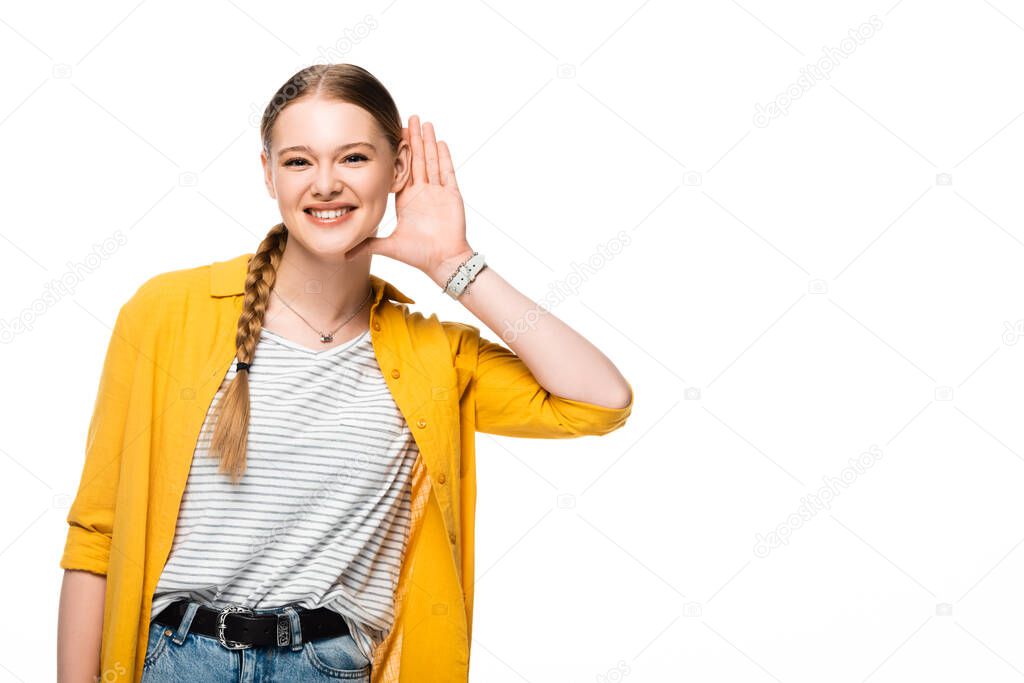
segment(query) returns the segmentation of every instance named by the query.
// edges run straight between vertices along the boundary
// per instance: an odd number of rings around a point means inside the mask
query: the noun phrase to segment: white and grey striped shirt
[[[262,330],[250,371],[250,420],[246,471],[236,489],[218,469],[219,460],[209,455],[213,410],[237,370],[232,363],[210,406],[194,454],[180,508],[173,545],[154,592],[151,618],[176,599],[188,597],[218,608],[234,603],[259,610],[292,604],[310,608],[325,606],[342,614],[361,651],[369,658],[393,624],[393,595],[406,546],[410,521],[411,470],[418,451],[406,421],[396,406],[377,363],[368,331],[348,342],[322,351],[311,350],[271,331]]]

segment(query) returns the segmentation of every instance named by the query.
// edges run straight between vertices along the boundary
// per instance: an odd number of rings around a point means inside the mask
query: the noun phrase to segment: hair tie
[[[236,371],[248,370],[251,364],[240,361],[237,361],[236,366]]]

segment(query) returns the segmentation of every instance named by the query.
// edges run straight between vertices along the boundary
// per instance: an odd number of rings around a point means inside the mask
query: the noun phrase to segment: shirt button
[[[400,371],[397,369],[393,369],[391,372],[391,376],[396,379],[400,377]]]
[[[379,322],[375,321],[374,321],[372,325],[372,326],[375,331],[379,331],[380,330],[380,326]]]
[[[456,543],[456,536],[454,532],[450,532],[449,537],[449,538],[452,544]]]
[[[440,484],[444,484],[446,480],[446,477],[444,473],[440,473],[438,477],[438,481]]]
[[[425,428],[427,423],[425,419],[424,418],[420,418],[417,423],[418,427],[423,428]]]

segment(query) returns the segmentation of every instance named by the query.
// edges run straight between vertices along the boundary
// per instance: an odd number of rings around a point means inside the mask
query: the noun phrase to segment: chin
[[[360,239],[353,239],[351,235],[333,235],[312,233],[308,231],[300,231],[296,232],[290,231],[289,241],[295,240],[300,244],[302,249],[318,256],[344,259],[344,254],[360,243]]]

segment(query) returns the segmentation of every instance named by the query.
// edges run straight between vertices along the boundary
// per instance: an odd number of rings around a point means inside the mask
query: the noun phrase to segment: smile
[[[351,207],[347,207],[337,210],[323,211],[307,209],[303,211],[315,225],[330,226],[342,223],[356,209]]]

